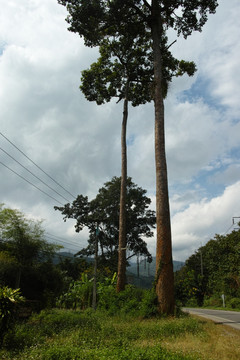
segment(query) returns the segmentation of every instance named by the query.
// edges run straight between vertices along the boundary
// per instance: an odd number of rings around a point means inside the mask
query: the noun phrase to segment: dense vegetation
[[[113,272],[117,271],[118,257],[119,247],[118,243],[119,233],[119,225],[120,203],[119,205],[121,177],[113,177],[110,181],[106,182],[99,190],[95,198],[90,201],[87,196],[80,195],[70,204],[65,204],[63,207],[55,206],[54,209],[60,211],[65,222],[68,218],[76,220],[75,227],[76,232],[80,232],[86,227],[89,231],[88,246],[80,251],[77,255],[90,256],[95,254],[96,232],[98,228],[97,239],[100,251],[98,262],[103,266],[109,267]],[[149,263],[152,261],[152,257],[148,250],[146,241],[143,239],[153,237],[153,228],[155,227],[156,219],[155,212],[149,209],[152,200],[146,196],[146,191],[134,183],[130,177],[127,178],[126,214],[127,226],[126,244],[128,251],[127,260],[135,255],[141,255],[146,257]]]
[[[56,264],[56,248],[46,243],[40,223],[27,220],[21,212],[2,207],[0,213],[0,219],[2,239],[0,241],[0,317],[1,343],[0,358],[5,359],[58,359],[62,360],[85,359],[161,359],[186,360],[209,359],[205,353],[200,358],[198,352],[191,350],[202,342],[211,341],[216,342],[216,331],[212,329],[210,338],[208,325],[183,315],[177,307],[174,319],[159,318],[156,295],[154,288],[146,290],[128,284],[122,292],[116,293],[116,273],[102,263],[98,270],[97,279],[97,311],[92,310],[93,288],[92,265],[81,258],[63,259]],[[176,297],[182,305],[190,304],[221,305],[221,294],[225,293],[227,307],[240,308],[239,300],[240,230],[224,236],[217,235],[187,260],[185,266],[176,273],[176,282],[175,287]],[[229,338],[228,351],[232,351],[231,359],[237,359],[233,349]],[[191,345],[186,352],[186,341]],[[10,287],[16,288],[17,284],[21,289],[11,289]],[[209,349],[213,344],[209,343]],[[178,348],[173,345],[178,344]]]
[[[86,311],[58,310],[44,310],[39,315],[34,315],[27,321],[17,325],[15,333],[9,333],[0,352],[0,358],[4,360],[79,360],[107,360],[141,360],[221,360],[225,359],[238,360],[240,339],[236,331],[229,329],[225,332],[223,327],[218,327],[206,321],[201,321],[188,317],[182,317],[174,319],[145,319],[127,316],[110,316],[99,310],[95,312],[90,309]]]
[[[233,230],[230,234],[224,235],[215,235],[214,239],[209,240],[206,245],[199,248],[196,253],[189,257],[184,267],[175,274],[175,290],[177,299],[184,305],[188,305],[223,306],[222,294],[224,296],[226,305],[231,308],[240,308],[240,230]]]

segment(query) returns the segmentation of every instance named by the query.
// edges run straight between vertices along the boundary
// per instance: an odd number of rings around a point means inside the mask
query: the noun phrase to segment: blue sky
[[[97,49],[88,49],[77,35],[67,31],[66,10],[54,0],[12,0],[8,2],[0,0],[1,7],[0,20],[0,131],[49,174],[73,194],[83,194],[93,198],[103,183],[120,174],[120,141],[122,105],[112,102],[100,107],[86,101],[79,89],[81,72],[99,57]],[[240,103],[239,99],[240,87],[239,47],[240,29],[239,22],[240,4],[239,0],[231,0],[231,7],[228,0],[220,0],[216,14],[210,16],[201,33],[195,33],[186,40],[179,38],[171,48],[175,57],[181,59],[195,61],[198,71],[192,79],[186,76],[173,80],[165,104],[166,126],[166,144],[173,242],[173,256],[175,260],[184,260],[216,233],[224,233],[231,226],[232,216],[240,216]],[[43,224],[48,232],[67,239],[73,243],[72,250],[77,250],[86,244],[87,230],[76,235],[73,222],[63,222],[60,215],[52,209],[56,203],[2,166],[1,173],[0,201],[11,207],[20,209],[30,217],[45,219]],[[128,173],[138,185],[146,189],[152,200],[152,209],[155,207],[154,122],[153,103],[129,109],[128,134]],[[4,137],[0,136],[0,146],[57,190],[63,191],[13,147]],[[0,152],[0,161],[48,192],[41,184],[3,152]],[[148,240],[149,250],[155,255],[155,237]],[[172,31],[169,35],[170,43],[177,38]]]

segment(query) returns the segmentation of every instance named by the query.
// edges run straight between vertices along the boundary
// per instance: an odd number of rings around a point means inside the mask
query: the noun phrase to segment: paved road
[[[212,320],[216,323],[219,324],[228,325],[236,329],[240,330],[240,312],[230,311],[217,310],[192,308],[183,308],[183,311],[187,312],[191,314],[201,316]]]

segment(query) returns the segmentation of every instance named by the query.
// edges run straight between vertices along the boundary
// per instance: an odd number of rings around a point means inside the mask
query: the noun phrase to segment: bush
[[[111,315],[120,314],[130,314],[134,315],[134,314],[138,315],[140,310],[141,303],[143,296],[143,290],[138,288],[133,285],[126,285],[125,289],[117,294],[115,286],[108,286],[102,287],[101,291],[98,296],[98,309],[105,310]]]
[[[198,307],[198,305],[199,307],[198,302],[196,298],[192,298],[188,300],[185,306],[188,307]]]
[[[203,306],[208,307],[222,307],[222,300],[220,296],[214,296],[204,299],[204,301]]]
[[[144,293],[140,306],[140,315],[144,317],[145,318],[149,318],[157,315],[158,311],[157,304],[157,297],[156,293],[154,289],[149,289],[151,290],[145,290]]]
[[[240,309],[240,298],[232,298],[228,303],[231,308],[234,309]]]
[[[4,336],[9,329],[13,329],[17,316],[17,309],[19,304],[24,302],[24,298],[21,296],[20,291],[19,289],[14,289],[16,290],[6,287],[2,287],[4,288],[0,288],[0,332],[2,336],[1,335],[0,343],[4,342],[3,341]]]
[[[61,308],[72,309],[85,309],[91,306],[92,298],[92,294],[93,286],[92,279],[90,280],[88,279],[86,274],[82,274],[82,278],[81,281],[75,281],[71,283],[69,287],[68,292],[61,295],[57,301],[57,306]]]

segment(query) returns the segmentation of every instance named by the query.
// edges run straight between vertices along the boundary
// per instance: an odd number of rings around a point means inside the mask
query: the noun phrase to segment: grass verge
[[[4,345],[0,352],[0,358],[4,360],[22,360],[26,359],[41,360],[86,360],[90,359],[109,360],[121,359],[128,360],[156,360],[179,360],[228,359],[235,360],[239,359],[239,352],[236,347],[240,345],[240,334],[236,331],[221,326],[217,326],[210,322],[190,317],[185,317],[174,319],[150,319],[146,320],[132,317],[111,317],[103,312],[59,310],[51,310],[32,316],[27,322],[17,325],[15,333],[11,333],[5,338]],[[224,357],[229,351],[229,357]]]

